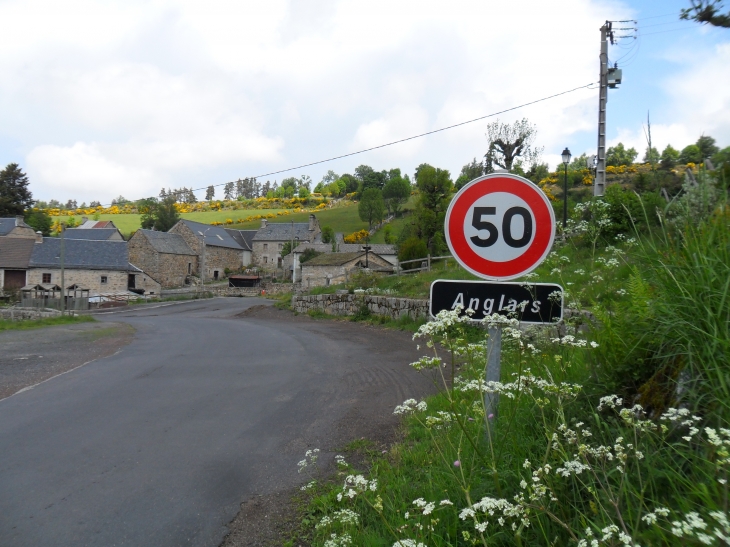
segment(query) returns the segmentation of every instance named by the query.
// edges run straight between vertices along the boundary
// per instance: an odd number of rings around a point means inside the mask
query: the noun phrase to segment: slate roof
[[[204,234],[205,245],[212,246],[230,248],[240,250],[244,249],[224,228],[183,219],[179,221],[188,227],[194,233],[196,237],[200,237],[200,233]]]
[[[64,264],[66,268],[85,269],[95,270],[102,269],[121,271],[139,271],[129,263],[127,241],[103,241],[79,239],[67,239],[65,243]],[[37,267],[60,268],[61,238],[43,238],[43,243],[35,245],[30,260],[29,267]]]
[[[143,229],[137,230],[146,237],[155,251],[166,254],[189,255],[193,255],[197,254],[190,248],[181,235],[165,232]]]
[[[395,246],[388,244],[370,244],[370,252],[380,255],[393,255],[397,254]],[[338,252],[358,252],[362,250],[364,243],[354,244],[343,244],[338,245]]]
[[[116,227],[112,221],[103,221],[87,220],[79,226],[78,225],[78,229],[108,229],[112,228],[116,229]]]
[[[264,227],[260,228],[253,239],[255,241],[289,241],[293,238],[299,238],[300,241],[309,241],[312,232],[309,231],[309,222],[305,223],[293,223],[294,232],[292,237],[292,223],[269,223]]]
[[[0,218],[0,236],[6,235],[12,231],[17,225],[28,228],[32,228],[20,219],[19,224],[16,224],[18,221],[15,216],[10,218]]]
[[[333,252],[331,243],[313,243],[305,242],[301,243],[295,247],[294,252],[298,254],[302,253],[308,249],[313,249],[318,252],[329,253]]]
[[[64,231],[66,239],[104,240],[111,239],[114,235],[119,233],[117,229],[113,228],[95,229],[91,230],[87,229],[73,228],[69,228]]]
[[[258,230],[241,230],[226,228],[225,231],[245,250],[253,251],[252,245],[253,240]]]
[[[302,264],[302,266],[340,266],[360,257],[365,257],[365,252],[355,252],[353,253],[326,253],[315,257]]]
[[[35,243],[35,239],[10,237],[8,238],[0,238],[0,268],[5,269],[27,269]]]

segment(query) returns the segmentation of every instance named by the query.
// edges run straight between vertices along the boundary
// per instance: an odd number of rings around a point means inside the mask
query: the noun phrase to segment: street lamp
[[[569,163],[571,159],[571,153],[567,147],[566,147],[561,155],[564,166],[564,196],[563,217],[563,230],[565,233],[567,222],[567,211],[568,189],[567,168]]]

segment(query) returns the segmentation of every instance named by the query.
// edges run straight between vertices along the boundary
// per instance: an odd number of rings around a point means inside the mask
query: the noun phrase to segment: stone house
[[[253,247],[253,239],[257,232],[256,230],[241,230],[225,228],[225,231],[240,245],[243,250],[243,266],[245,267],[251,265],[252,261]]]
[[[124,293],[132,289],[141,290],[150,295],[158,295],[161,288],[160,284],[145,272],[129,263],[128,242],[120,241],[106,241],[75,239],[64,240],[64,287],[75,285],[90,290],[92,295],[120,293]],[[61,285],[61,238],[43,238],[42,242],[34,244],[28,265],[26,285],[45,285],[52,284]]]
[[[253,265],[266,270],[284,269],[281,252],[285,243],[294,241],[294,249],[299,244],[304,242],[313,243],[321,242],[321,229],[315,215],[311,214],[308,223],[268,223],[266,219],[262,219],[261,227],[253,238]]]
[[[369,244],[370,248],[369,252],[374,253],[385,259],[394,266],[398,264],[397,250],[395,245],[387,244]],[[353,244],[339,243],[337,245],[337,252],[351,253],[352,252],[359,252],[363,250],[364,243]]]
[[[35,238],[30,238],[18,236],[14,237],[0,237],[0,292],[18,290],[26,285],[28,269],[31,255],[36,244]]]
[[[118,230],[113,221],[88,220],[88,217],[83,216],[81,225],[76,228],[81,229],[113,229]]]
[[[25,223],[22,215],[14,217],[6,218],[0,218],[0,237],[23,238],[36,239],[37,235],[33,228]]]
[[[204,270],[201,277],[205,280],[211,279],[216,280],[224,277],[226,268],[235,271],[241,270],[244,266],[244,250],[239,244],[224,228],[182,219],[173,226],[168,233],[177,234],[181,236],[189,247],[198,256],[199,270]]]
[[[326,253],[309,260],[301,265],[301,282],[304,287],[328,286],[347,282],[352,274],[366,268],[371,271],[387,273],[393,273],[393,265],[375,253],[369,252],[367,256],[365,252],[357,252],[353,253]]]
[[[184,286],[188,275],[198,274],[199,264],[197,254],[190,248],[181,235],[151,230],[139,229],[133,234],[128,243],[129,261],[146,272],[161,284],[162,288],[179,287]]]
[[[286,275],[287,279],[291,279],[294,281],[301,281],[301,257],[304,252],[311,249],[319,253],[329,253],[334,252],[332,243],[313,243],[305,242],[296,246],[293,252],[286,255],[282,261],[282,266]]]
[[[68,228],[64,230],[64,238],[69,239],[105,240],[120,241],[125,241],[121,233],[118,229],[114,228],[86,229],[76,228]]]

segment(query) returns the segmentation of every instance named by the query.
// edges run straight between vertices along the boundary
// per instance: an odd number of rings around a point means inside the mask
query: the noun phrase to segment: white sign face
[[[475,253],[483,258],[497,262],[505,262],[514,260],[522,255],[528,249],[534,238],[534,217],[527,203],[517,195],[504,192],[495,192],[477,199],[470,207],[464,220],[464,232],[469,246]]]
[[[453,255],[464,268],[478,276],[492,280],[508,280],[522,276],[537,267],[551,250],[555,232],[555,221],[552,207],[546,196],[536,185],[519,176],[499,173],[479,177],[463,187],[454,198],[448,208],[445,221],[445,232],[447,243]]]

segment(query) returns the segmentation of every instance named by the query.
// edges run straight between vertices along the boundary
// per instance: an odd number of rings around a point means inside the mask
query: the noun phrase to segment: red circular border
[[[478,275],[494,279],[508,279],[518,277],[536,267],[547,253],[554,239],[554,213],[545,195],[531,182],[516,176],[499,174],[477,179],[466,185],[454,198],[447,212],[445,223],[447,242],[454,256],[469,270]],[[475,201],[483,196],[496,192],[504,192],[518,196],[531,208],[535,223],[535,234],[532,242],[524,253],[511,261],[501,262],[491,261],[480,256],[472,250],[467,241],[463,228],[466,214]]]

